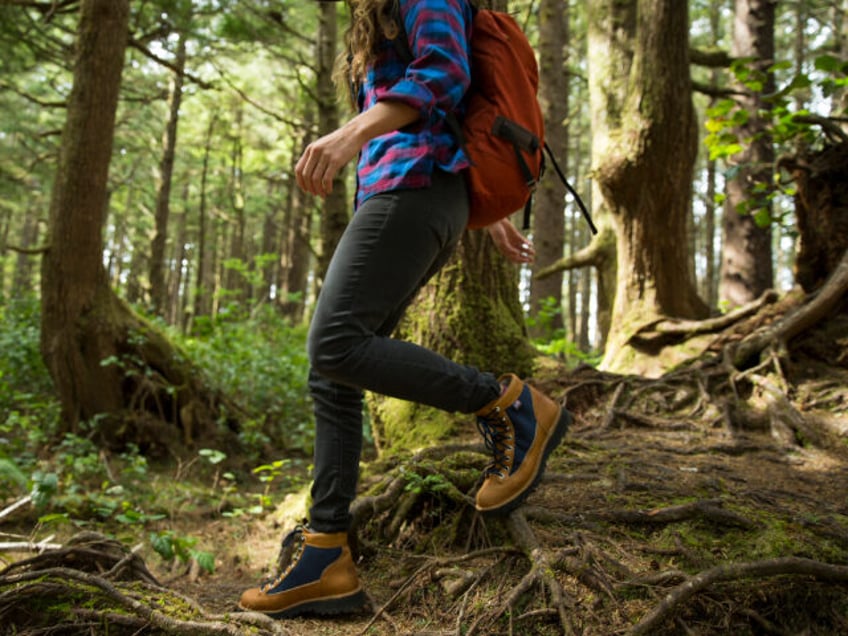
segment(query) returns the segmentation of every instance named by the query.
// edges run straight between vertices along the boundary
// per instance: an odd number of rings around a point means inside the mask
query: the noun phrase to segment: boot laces
[[[513,442],[514,440],[512,426],[502,408],[498,406],[484,416],[477,417],[477,427],[484,440],[486,449],[493,454],[493,460],[484,471],[484,475],[495,475],[505,478],[509,473],[512,461]]]
[[[283,548],[289,547],[293,542],[297,542],[288,564],[283,571],[279,573],[276,577],[268,579],[261,584],[260,588],[264,592],[274,588],[285,578],[298,562],[304,551],[306,526],[299,524],[283,538],[282,545]]]

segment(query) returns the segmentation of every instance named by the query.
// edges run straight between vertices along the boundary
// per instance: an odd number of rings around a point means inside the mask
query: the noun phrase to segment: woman
[[[468,202],[462,170],[470,163],[445,121],[445,114],[463,109],[463,98],[470,82],[469,50],[472,10],[467,0],[398,0],[413,59],[406,65],[391,40],[400,32],[393,18],[396,0],[347,0],[353,14],[347,40],[351,54],[341,58],[337,78],[357,88],[359,114],[342,127],[310,144],[295,167],[298,186],[314,195],[326,197],[338,172],[358,154],[356,210],[333,256],[314,313],[308,343],[311,366],[309,382],[316,418],[314,473],[309,525],[290,534],[286,541],[298,541],[291,563],[276,579],[242,594],[240,607],[286,618],[307,612],[330,614],[358,610],[366,600],[348,548],[349,508],[355,496],[361,448],[363,389],[452,411],[478,414],[478,426],[494,456],[475,499],[477,508],[484,513],[505,513],[520,505],[541,476],[547,456],[563,437],[571,417],[557,404],[511,374],[500,378],[454,362],[419,346],[390,338],[393,330],[418,289],[448,261],[468,221]],[[534,249],[508,220],[487,228],[501,251],[514,262],[530,262]]]

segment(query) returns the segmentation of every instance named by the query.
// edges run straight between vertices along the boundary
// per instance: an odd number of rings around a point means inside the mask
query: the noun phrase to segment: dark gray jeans
[[[310,329],[308,344],[311,367],[309,385],[314,405],[316,431],[310,526],[318,532],[347,531],[350,522],[349,507],[355,496],[362,441],[363,389],[455,412],[472,413],[498,397],[501,388],[493,375],[456,363],[421,346],[391,338],[393,330],[419,289],[446,263],[457,244],[467,222],[468,208],[463,176],[436,171],[430,189],[393,191],[370,198],[356,211],[333,256],[320,293]]]

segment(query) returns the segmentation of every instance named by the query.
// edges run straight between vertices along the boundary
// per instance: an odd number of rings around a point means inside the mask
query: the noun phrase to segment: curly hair
[[[394,7],[396,0],[347,0],[351,11],[351,23],[345,35],[345,47],[337,58],[334,73],[334,80],[340,91],[363,80],[366,74],[368,65],[373,62],[376,57],[380,43],[387,39],[394,39],[400,31],[394,16]]]

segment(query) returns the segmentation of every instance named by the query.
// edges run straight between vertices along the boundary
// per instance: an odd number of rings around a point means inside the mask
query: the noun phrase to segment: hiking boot
[[[541,479],[547,458],[562,439],[571,421],[571,415],[558,404],[510,373],[501,378],[503,391],[500,397],[477,412],[477,424],[488,448],[493,454],[493,460],[484,473],[484,480],[476,495],[476,508],[482,512],[492,514],[506,514],[517,508],[527,497]]]
[[[244,610],[261,612],[273,618],[288,618],[307,613],[326,615],[354,612],[359,610],[366,604],[366,597],[357,575],[347,540],[347,532],[328,534],[314,532],[300,525],[284,539],[283,546],[287,547],[296,541],[290,563],[275,579],[265,582],[259,587],[246,590],[241,596],[239,607]]]

